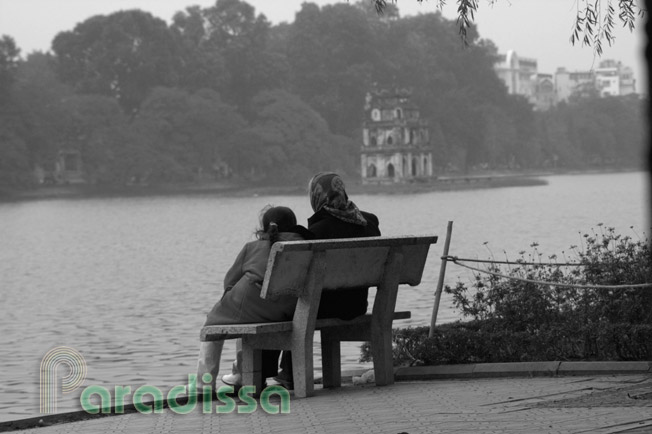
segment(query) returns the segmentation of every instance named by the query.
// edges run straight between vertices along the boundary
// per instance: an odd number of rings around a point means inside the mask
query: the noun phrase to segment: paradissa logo
[[[159,388],[149,385],[140,386],[133,393],[132,402],[137,411],[144,414],[162,413],[166,402],[169,409],[178,414],[187,414],[196,408],[201,395],[202,413],[230,413],[237,409],[237,413],[251,413],[256,411],[258,403],[252,396],[257,392],[254,386],[242,386],[237,394],[240,401],[237,405],[233,395],[235,389],[231,386],[222,386],[216,390],[217,405],[213,404],[213,388],[209,385],[205,385],[198,391],[196,374],[188,374],[188,385],[180,385],[172,387],[165,396]],[[56,413],[59,384],[63,393],[70,393],[80,387],[86,379],[87,367],[85,360],[79,352],[69,347],[55,347],[44,356],[40,369],[40,413]],[[92,384],[83,390],[80,397],[80,402],[83,410],[90,414],[110,414],[113,410],[117,415],[125,412],[125,398],[132,394],[131,386],[115,386],[113,396],[107,387]],[[276,384],[263,389],[259,396],[260,407],[266,412],[272,414],[280,413],[285,414],[290,413],[290,395],[286,389]],[[203,374],[202,381],[206,384],[211,384],[213,377],[209,374]],[[270,399],[275,395],[281,400],[279,404],[272,403]],[[64,376],[59,372],[62,365],[69,371]],[[145,402],[144,397],[154,398]]]
[[[79,352],[72,348],[63,346],[52,348],[43,358],[40,365],[40,413],[55,413],[57,409],[57,391],[59,383],[59,369],[62,365],[68,369],[68,374],[61,377],[61,390],[64,394],[72,392],[81,386],[86,377],[87,371],[87,366],[84,358]]]
[[[216,391],[216,397],[219,404],[213,406],[213,387],[204,385],[201,392],[202,402],[202,413],[207,414],[213,413],[213,409],[219,414],[232,412],[237,409],[237,413],[253,413],[257,408],[257,402],[251,395],[255,394],[256,390],[255,386],[242,386],[238,392],[238,397],[241,402],[238,406],[233,398],[234,390],[233,386],[221,386]],[[90,414],[110,414],[113,407],[116,414],[124,414],[124,398],[131,394],[131,386],[115,386],[113,404],[110,391],[106,387],[95,385],[84,388],[80,398],[82,409]],[[195,374],[188,374],[188,386],[174,386],[167,394],[167,400],[168,408],[178,414],[186,414],[195,410],[198,399],[197,387]],[[133,403],[136,410],[142,414],[162,413],[164,406],[164,396],[162,391],[155,386],[145,385],[135,390],[133,394]],[[260,395],[260,406],[266,412],[272,414],[285,414],[290,413],[290,395],[286,389],[277,385],[265,387]],[[280,405],[273,404],[269,399],[276,394],[280,399]],[[206,383],[211,383],[212,379],[211,374],[204,374],[202,380]],[[94,395],[99,396],[101,404],[93,404],[90,399]],[[178,403],[183,394],[188,397],[185,403]],[[145,396],[151,396],[154,401],[144,402]]]

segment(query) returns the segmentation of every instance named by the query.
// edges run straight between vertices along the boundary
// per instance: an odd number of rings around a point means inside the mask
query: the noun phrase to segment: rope
[[[652,287],[652,283],[617,285],[583,285],[566,283],[550,282],[528,279],[512,276],[508,276],[503,274],[481,269],[460,263],[458,258],[448,256],[446,260],[452,261],[455,264],[474,271],[493,275],[498,277],[536,284],[543,285],[566,287],[570,288],[587,289],[593,288],[598,289],[614,289],[637,288],[641,288]]]
[[[536,262],[514,261],[508,261],[486,260],[481,260],[466,258],[459,258],[455,256],[449,256],[442,256],[440,259],[454,262],[456,261],[473,262],[482,263],[501,264],[514,265],[553,266],[586,266],[589,264],[577,263],[578,262],[570,263],[550,263]]]

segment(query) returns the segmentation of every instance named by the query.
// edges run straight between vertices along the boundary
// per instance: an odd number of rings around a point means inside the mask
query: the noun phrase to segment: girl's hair
[[[271,205],[269,205],[261,210],[260,219],[260,227],[256,232],[257,239],[269,238],[271,245],[278,240],[279,233],[290,231],[291,228],[297,225],[296,217],[294,213],[290,208],[281,206],[276,207]]]

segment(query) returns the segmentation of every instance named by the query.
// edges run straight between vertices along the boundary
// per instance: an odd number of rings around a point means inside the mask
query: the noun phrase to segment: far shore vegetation
[[[359,178],[365,96],[371,89],[411,89],[412,99],[429,128],[435,172],[439,177],[470,175],[478,171],[545,171],[642,169],[647,131],[646,112],[647,98],[637,94],[601,97],[595,88],[580,89],[567,100],[540,112],[523,96],[509,94],[493,68],[501,53],[473,24],[466,28],[466,46],[460,42],[458,23],[437,12],[401,18],[397,5],[389,4],[380,16],[371,1],[343,2],[321,7],[306,1],[291,23],[272,24],[244,0],[218,0],[210,7],[192,6],[178,12],[170,23],[138,9],[95,16],[57,34],[48,52],[23,53],[11,35],[0,35],[0,193],[42,190],[82,182],[88,186],[76,190],[95,191],[184,188],[190,184],[217,183],[240,189],[268,185],[285,187],[302,186],[316,171],[332,170],[351,180]]]
[[[213,182],[143,185],[129,185],[123,186],[78,184],[41,186],[28,189],[0,189],[0,202],[51,199],[119,197],[187,196],[192,195],[201,195],[217,197],[245,197],[275,195],[306,195],[305,183],[298,185],[273,185],[257,182],[239,183],[224,181]],[[347,179],[347,190],[352,194],[412,194],[436,191],[444,191],[510,187],[521,187],[546,185],[547,181],[542,177],[560,173],[579,173],[577,172],[533,172],[531,173],[478,173],[471,175],[450,176],[412,182],[362,185],[359,178]]]
[[[471,284],[459,281],[454,287],[446,287],[445,291],[453,297],[453,303],[463,316],[463,320],[435,326],[433,336],[429,338],[429,327],[398,328],[393,331],[394,363],[398,366],[547,361],[652,361],[652,287],[626,287],[652,283],[652,256],[646,234],[639,234],[631,227],[631,235],[617,234],[614,229],[600,225],[584,235],[582,245],[573,247],[561,256],[541,254],[533,242],[529,252],[521,251],[514,264],[474,264],[493,274],[475,272]],[[574,287],[539,284],[503,278],[496,274],[534,281],[539,281],[579,286]],[[361,361],[371,361],[369,347],[366,343],[362,348]]]

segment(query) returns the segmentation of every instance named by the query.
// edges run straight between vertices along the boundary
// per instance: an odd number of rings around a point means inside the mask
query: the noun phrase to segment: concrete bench
[[[392,320],[409,318],[410,312],[394,312],[399,284],[415,286],[420,283],[430,245],[436,243],[437,236],[399,236],[306,241],[279,242],[272,245],[261,293],[263,298],[285,295],[295,295],[298,299],[293,321],[250,324],[216,325],[204,327],[199,335],[202,341],[242,338],[242,364],[243,384],[255,385],[260,392],[264,379],[261,374],[261,349],[292,350],[294,397],[312,396],[314,392],[313,361],[313,337],[316,329],[321,333],[323,387],[340,387],[341,380],[340,341],[371,341],[376,385],[393,384],[392,335]],[[358,287],[377,287],[372,312],[349,321],[331,318],[316,320],[322,290],[345,290]]]

